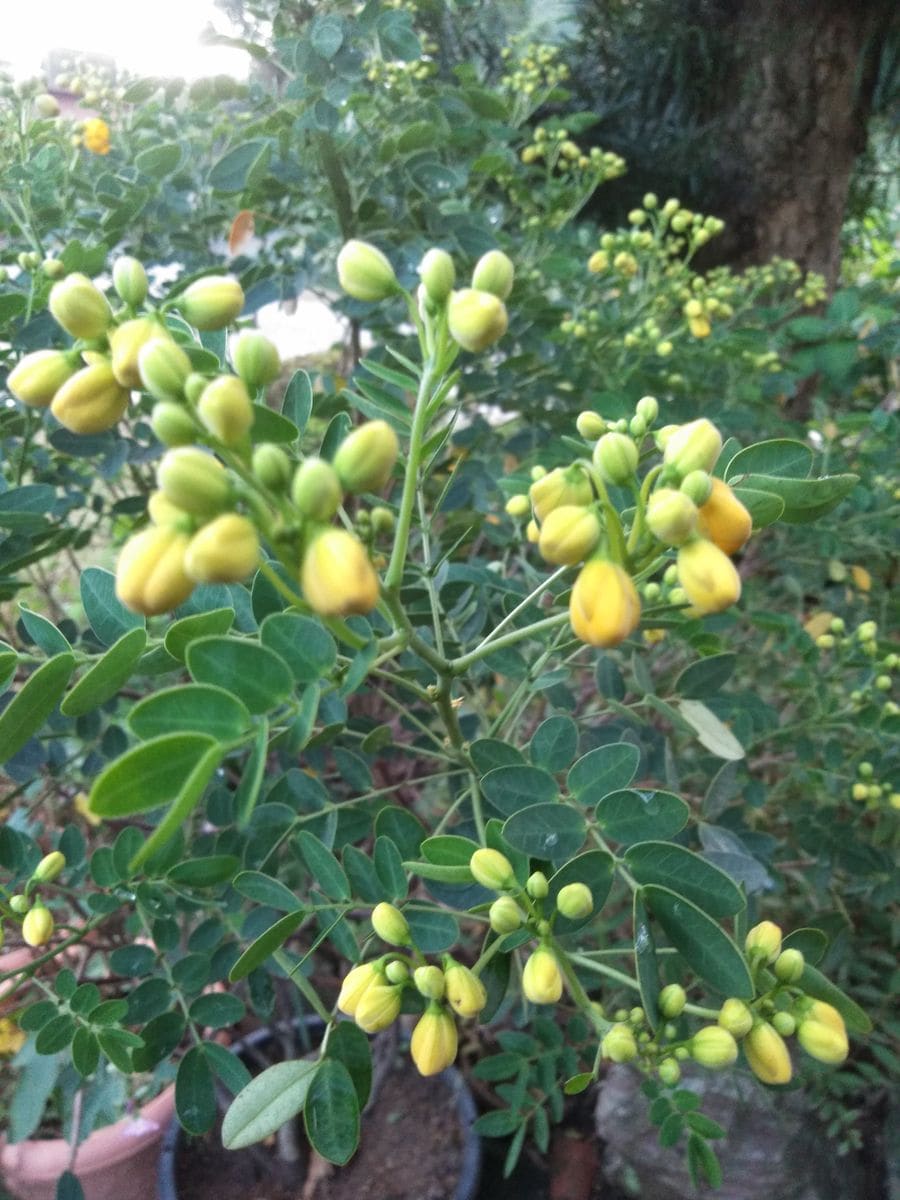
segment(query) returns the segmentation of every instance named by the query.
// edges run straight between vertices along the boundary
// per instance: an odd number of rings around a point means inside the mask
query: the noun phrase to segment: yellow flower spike
[[[570,598],[570,618],[573,631],[579,639],[591,645],[605,648],[618,645],[637,629],[640,621],[641,606],[639,596],[631,578],[625,570],[617,564],[601,559],[593,559],[583,566],[575,582]]]
[[[374,981],[365,990],[357,1003],[354,1018],[357,1024],[367,1033],[376,1033],[390,1026],[399,1015],[402,995],[402,986],[390,984],[382,977]]]
[[[327,528],[317,534],[307,550],[302,563],[300,581],[304,597],[314,611],[324,616],[366,615],[376,606],[379,594],[378,578],[362,543],[350,532],[337,528]]]
[[[103,432],[117,424],[127,409],[130,393],[119,384],[108,362],[101,360],[83,368],[68,379],[56,393],[50,405],[51,412],[58,422],[71,432],[78,434],[89,434]]]
[[[593,510],[573,505],[564,505],[552,510],[547,516],[539,532],[538,549],[545,561],[558,565],[574,565],[584,560],[596,547],[602,534],[598,517]]]
[[[248,518],[229,512],[216,518],[191,538],[185,554],[185,568],[188,575],[198,583],[235,583],[245,580],[259,565],[259,541],[255,525]]]
[[[411,1036],[410,1051],[414,1063],[422,1076],[431,1076],[439,1073],[451,1065],[456,1057],[458,1046],[458,1038],[455,1020],[438,1002],[432,1002],[417,1023]]]
[[[481,980],[465,965],[451,961],[445,969],[446,999],[453,1011],[465,1019],[476,1017],[487,1004],[487,993]]]
[[[173,526],[152,526],[129,538],[120,553],[116,569],[116,594],[119,600],[129,608],[146,616],[158,615],[173,609],[189,597],[196,583],[186,572],[185,557],[189,542],[188,535]]]
[[[686,543],[678,550],[677,565],[679,584],[696,611],[701,614],[721,612],[737,602],[741,594],[741,579],[735,567],[727,555],[711,542],[701,538],[697,538]]]
[[[698,523],[700,533],[726,554],[733,555],[746,543],[752,533],[752,518],[749,512],[726,483],[718,478],[711,478],[712,489],[708,500],[698,508]]]
[[[338,1009],[347,1015],[353,1017],[366,990],[380,977],[372,963],[364,963],[352,968],[344,979],[337,1002]]]
[[[28,946],[35,948],[40,947],[48,943],[54,933],[54,920],[50,910],[38,902],[25,915],[22,926],[22,938]]]
[[[550,1004],[558,1002],[562,994],[563,986],[563,979],[556,956],[550,948],[542,945],[532,952],[527,961],[523,970],[522,981],[523,993],[530,1002],[536,1004]]]
[[[762,1082],[772,1085],[786,1084],[792,1079],[792,1065],[788,1049],[782,1037],[771,1025],[763,1020],[754,1025],[744,1040],[743,1047],[748,1064],[753,1072]]]

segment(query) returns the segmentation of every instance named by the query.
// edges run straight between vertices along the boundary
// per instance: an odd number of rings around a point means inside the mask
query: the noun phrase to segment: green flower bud
[[[652,494],[647,505],[646,516],[646,523],[653,535],[666,546],[679,546],[696,533],[698,516],[697,507],[691,499],[683,493],[670,488],[660,488]]]
[[[7,388],[14,397],[27,406],[42,408],[50,404],[59,388],[73,376],[78,368],[70,355],[58,350],[39,350],[24,356],[10,373],[7,379]]]
[[[232,348],[232,359],[236,372],[251,391],[255,391],[266,386],[278,379],[281,369],[281,361],[277,348],[271,340],[257,330],[244,330],[238,336]]]
[[[89,434],[103,432],[113,427],[125,413],[129,399],[129,392],[118,383],[108,362],[101,360],[77,372],[58,389],[50,405],[51,412],[58,422],[74,434]]]
[[[572,920],[580,920],[589,916],[593,911],[593,896],[588,886],[580,882],[575,882],[562,887],[558,894],[556,903],[558,910],[563,917]]]
[[[658,1000],[658,1006],[660,1014],[667,1019],[677,1018],[682,1012],[687,1000],[685,989],[680,984],[669,984],[661,990]]]
[[[514,264],[505,253],[496,249],[488,252],[480,258],[474,269],[472,279],[472,288],[478,291],[489,293],[504,301],[512,290],[515,272]]]
[[[61,260],[50,258],[45,258],[41,264],[41,269],[46,277],[50,279],[59,279],[63,277],[65,273],[65,266]]]
[[[659,404],[655,397],[650,395],[646,395],[639,400],[636,407],[636,415],[644,421],[646,428],[652,426],[657,419],[659,412]]]
[[[783,1037],[788,1037],[793,1035],[796,1031],[797,1025],[796,1020],[792,1014],[786,1011],[776,1011],[771,1018],[771,1023],[774,1029]]]
[[[247,578],[259,566],[259,540],[255,525],[245,517],[232,513],[226,513],[214,519],[191,538],[185,554],[185,568],[189,576],[198,583],[237,583]]]
[[[114,287],[121,300],[131,308],[136,308],[143,304],[150,288],[146,271],[142,263],[135,258],[128,256],[122,256],[113,263],[112,274]]]
[[[372,910],[371,919],[373,929],[380,938],[390,944],[401,946],[407,946],[412,942],[408,923],[402,912],[393,905],[386,902],[381,902]]]
[[[548,562],[559,565],[574,565],[585,560],[597,546],[601,535],[601,526],[596,513],[591,509],[569,505],[562,505],[549,512],[541,527],[538,548],[543,558]]]
[[[157,469],[157,484],[168,500],[178,508],[197,516],[208,518],[218,514],[232,502],[232,484],[223,466],[211,455],[195,447],[184,446],[169,450],[162,458]]]
[[[474,353],[485,351],[504,335],[508,326],[508,315],[502,300],[491,293],[471,288],[453,292],[450,297],[448,311],[448,325],[452,338],[463,348]]]
[[[593,461],[605,483],[620,486],[626,484],[635,477],[639,456],[638,448],[633,440],[625,434],[610,432],[603,435],[597,443],[593,453]]]
[[[494,891],[500,891],[515,885],[515,876],[512,866],[507,858],[499,851],[488,848],[480,848],[472,854],[469,865],[472,875],[481,886]]]
[[[43,118],[50,119],[57,117],[60,112],[60,107],[55,97],[48,93],[41,93],[34,97],[34,104],[36,112]]]
[[[64,854],[59,851],[54,851],[43,857],[33,871],[31,878],[34,882],[42,884],[52,882],[65,869],[66,861]]]
[[[261,443],[253,450],[252,463],[253,474],[263,486],[274,492],[285,492],[289,487],[294,467],[292,460],[280,446],[270,443]]]
[[[717,1019],[720,1026],[736,1038],[742,1038],[749,1032],[753,1025],[753,1014],[744,1001],[738,998],[729,998],[723,1003]]]
[[[385,420],[373,420],[365,423],[351,432],[338,447],[333,460],[333,466],[344,489],[352,494],[379,491],[388,482],[399,452],[398,438],[394,430]]]
[[[234,322],[244,306],[244,293],[238,281],[233,277],[212,275],[194,281],[174,302],[175,306],[185,319],[198,330],[211,331],[223,329]]]
[[[370,518],[373,532],[377,535],[385,535],[393,533],[396,523],[393,512],[389,509],[383,506],[376,506],[371,509]]]
[[[95,339],[103,335],[112,320],[112,310],[104,295],[85,274],[74,273],[54,284],[51,290],[48,303],[49,310],[59,325],[74,338]]]
[[[352,297],[361,301],[374,302],[386,299],[399,290],[399,284],[390,262],[384,254],[374,246],[366,242],[354,239],[347,242],[342,248],[337,259],[337,273],[341,287]]]
[[[676,429],[668,439],[665,446],[664,461],[666,465],[672,467],[679,477],[683,478],[695,470],[712,471],[722,449],[722,438],[717,428],[707,418],[701,418]]]
[[[665,1085],[670,1087],[675,1085],[679,1082],[681,1075],[681,1069],[676,1059],[671,1057],[665,1059],[660,1062],[658,1070],[660,1081]]]
[[[13,912],[19,915],[23,915],[28,912],[31,906],[30,898],[20,893],[12,896],[9,901],[9,905]]]
[[[699,507],[708,501],[712,491],[713,481],[711,476],[704,470],[695,470],[685,476],[680,485],[680,491]]]
[[[492,931],[502,935],[513,932],[521,927],[525,915],[511,896],[501,896],[489,908],[489,920]]]
[[[202,423],[213,436],[226,445],[233,446],[241,442],[249,432],[254,420],[253,408],[246,388],[240,377],[229,375],[221,375],[208,384],[197,403],[197,412]]]
[[[183,384],[183,393],[185,398],[190,405],[196,407],[203,393],[210,382],[210,377],[202,373],[192,371]]]
[[[605,433],[607,429],[607,424],[603,417],[593,411],[587,410],[580,413],[576,420],[576,428],[579,434],[587,440],[594,441]]]
[[[428,298],[436,304],[442,304],[451,293],[455,280],[455,269],[452,257],[445,250],[438,248],[431,248],[424,256],[418,267],[418,272]]]
[[[623,1023],[615,1023],[601,1041],[601,1054],[615,1063],[625,1063],[631,1061],[637,1056],[638,1050],[633,1031],[629,1026]]]
[[[737,1043],[731,1033],[719,1025],[702,1027],[691,1039],[689,1045],[691,1057],[701,1065],[711,1069],[721,1069],[734,1063],[738,1053]]]
[[[395,959],[387,964],[385,971],[385,975],[390,982],[396,984],[401,984],[407,981],[410,975],[409,968],[405,962],[399,959]]]
[[[294,474],[291,490],[292,499],[299,512],[303,515],[319,521],[329,521],[337,511],[343,499],[343,491],[339,477],[331,463],[316,457],[310,457],[298,466]]]
[[[540,871],[535,871],[529,877],[526,883],[526,890],[532,899],[539,900],[546,898],[549,892],[549,884],[546,875]]]
[[[168,447],[188,445],[194,442],[197,436],[197,428],[190,414],[180,405],[172,402],[160,401],[155,404],[151,413],[150,424],[155,435],[162,444]]]
[[[413,978],[416,988],[423,997],[430,1000],[439,1000],[443,998],[446,984],[444,972],[434,964],[417,967],[413,973]]]
[[[109,337],[112,370],[117,380],[123,387],[138,389],[143,385],[139,367],[139,354],[143,347],[153,340],[171,340],[167,330],[155,320],[147,317],[139,317],[124,323],[111,331]]]
[[[773,971],[776,977],[780,982],[789,984],[797,982],[803,973],[804,965],[804,957],[801,950],[789,948],[782,951],[775,961],[773,967]]]
[[[192,372],[191,361],[186,352],[167,336],[159,336],[145,343],[138,352],[138,373],[143,387],[156,400],[177,402],[183,400],[185,383]]]

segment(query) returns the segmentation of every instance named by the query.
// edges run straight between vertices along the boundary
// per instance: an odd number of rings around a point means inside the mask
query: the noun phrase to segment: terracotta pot
[[[142,1107],[137,1115],[125,1118],[112,1125],[97,1129],[79,1146],[73,1169],[81,1182],[86,1200],[120,1200],[131,1197],[147,1200],[155,1195],[158,1162],[162,1138],[174,1115],[174,1086],[170,1086]],[[57,1180],[69,1166],[71,1146],[63,1139],[25,1141],[17,1144],[0,1143],[0,1171],[7,1188],[22,1200],[55,1200]]]

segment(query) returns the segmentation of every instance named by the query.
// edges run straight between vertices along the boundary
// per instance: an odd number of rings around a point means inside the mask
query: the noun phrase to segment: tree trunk
[[[852,169],[866,142],[867,124],[883,41],[893,16],[892,6],[879,0],[720,0],[721,33],[730,39],[732,71],[720,97],[721,136],[717,145],[722,190],[712,211],[726,220],[728,231],[716,247],[719,257],[737,265],[763,262],[776,254],[796,260],[804,269],[822,272],[831,290],[836,283],[840,264],[840,238]]]

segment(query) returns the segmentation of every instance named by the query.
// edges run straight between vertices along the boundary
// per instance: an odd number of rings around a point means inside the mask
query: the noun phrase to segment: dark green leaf
[[[229,980],[234,983],[244,978],[264,962],[275,950],[279,949],[298,927],[306,914],[301,908],[296,911],[289,912],[257,937],[244,951],[229,971]]]
[[[627,788],[636,775],[640,761],[640,750],[630,743],[618,742],[599,747],[580,758],[572,767],[568,774],[567,787],[582,803],[592,804],[609,793]]]
[[[648,841],[631,846],[625,853],[625,860],[632,875],[639,884],[655,884],[667,887],[690,900],[711,916],[720,918],[732,916],[746,906],[741,889],[722,871],[691,851],[677,844],[661,841]]]
[[[117,693],[132,674],[136,663],[146,645],[146,631],[139,627],[122,635],[98,662],[94,664],[78,682],[61,703],[60,710],[64,715],[75,717],[89,712],[104,703]]]
[[[522,765],[497,766],[482,778],[481,785],[485,797],[494,808],[506,817],[530,806],[557,800],[558,788],[552,775],[540,768]]]
[[[227,1150],[238,1150],[263,1140],[274,1133],[303,1109],[312,1080],[319,1067],[318,1063],[302,1060],[275,1064],[264,1071],[243,1088],[226,1112],[222,1128],[222,1143]]]
[[[225,637],[210,637],[194,641],[188,648],[186,654],[187,665],[195,681],[220,687],[239,696],[251,713],[266,713],[287,698],[293,690],[294,681],[287,667],[273,651],[257,643]]]
[[[647,791],[632,789],[627,789],[604,796],[597,806],[596,818],[604,834],[615,841],[626,844],[654,838],[672,837],[682,829],[690,816],[688,806],[681,798],[667,791]]]
[[[207,1131],[213,1124],[216,1114],[216,1104],[213,1074],[203,1044],[191,1047],[178,1065],[175,1087],[175,1106],[179,1122],[188,1133],[198,1135]]]
[[[578,739],[578,727],[570,717],[562,716],[553,716],[544,721],[537,729],[531,741],[529,751],[533,764],[554,773],[568,769],[577,751]]]
[[[297,683],[316,682],[328,676],[336,662],[337,648],[333,637],[318,621],[295,613],[276,613],[269,616],[263,621],[260,631],[260,641],[275,653],[288,665]]]
[[[250,727],[251,717],[246,707],[238,697],[223,689],[203,684],[184,684],[154,693],[136,704],[129,714],[128,722],[133,732],[143,740],[169,733],[194,732],[224,741],[232,741],[239,737]]]
[[[648,885],[641,890],[653,917],[663,927],[670,942],[682,955],[690,967],[714,989],[724,995],[747,999],[753,996],[753,984],[744,959],[737,947],[719,925],[688,900],[667,888]]]
[[[587,825],[584,817],[579,811],[565,803],[558,801],[554,803],[536,804],[511,816],[503,826],[503,836],[510,845],[531,857],[546,858],[556,861],[571,858],[581,847],[584,841]]]
[[[0,715],[0,761],[5,762],[18,752],[41,727],[48,716],[52,713],[64,691],[75,664],[75,657],[70,653],[62,653],[48,660],[30,676]]]

